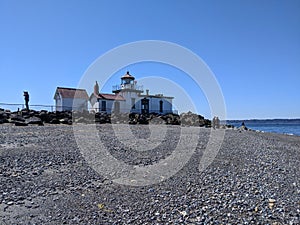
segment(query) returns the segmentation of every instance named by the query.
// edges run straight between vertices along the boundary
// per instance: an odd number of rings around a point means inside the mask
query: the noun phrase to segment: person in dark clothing
[[[242,122],[241,127],[242,130],[248,130],[248,129],[245,124],[246,123]]]
[[[28,106],[29,100],[29,93],[26,91],[24,91],[24,98],[25,102],[26,110],[29,111],[29,104]]]

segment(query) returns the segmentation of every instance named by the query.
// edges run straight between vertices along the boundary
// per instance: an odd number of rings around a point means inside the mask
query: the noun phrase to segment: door
[[[102,101],[101,104],[101,111],[106,111],[106,101]]]
[[[164,101],[160,100],[159,105],[159,112],[162,113],[163,113],[163,102]]]
[[[116,101],[114,103],[114,113],[120,113],[120,102]]]
[[[149,99],[144,98],[144,99],[141,100],[141,113],[144,114],[149,114]]]

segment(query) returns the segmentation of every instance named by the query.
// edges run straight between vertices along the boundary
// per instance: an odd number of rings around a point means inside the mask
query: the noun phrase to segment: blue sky
[[[127,43],[143,40],[160,40],[173,42],[189,49],[203,59],[213,72],[222,90],[226,105],[228,119],[266,118],[300,118],[300,1],[295,0],[279,1],[274,0],[250,1],[203,1],[199,0],[181,1],[172,0],[156,1],[100,1],[46,0],[42,1],[0,0],[0,102],[13,103],[23,103],[23,90],[28,90],[30,94],[30,104],[39,104],[54,105],[53,97],[56,86],[76,87],[87,68],[100,56],[111,49]],[[119,77],[128,70],[139,79],[145,76],[161,76],[174,81],[186,91],[196,105],[196,111],[207,117],[211,117],[208,103],[204,96],[189,79],[187,75],[175,68],[157,63],[141,63],[120,69],[104,86],[103,91],[110,92],[112,84],[119,83]],[[149,85],[149,89],[157,92],[153,84]],[[168,89],[159,91],[168,94]],[[176,101],[177,106],[184,103]],[[101,83],[101,73],[98,82]]]

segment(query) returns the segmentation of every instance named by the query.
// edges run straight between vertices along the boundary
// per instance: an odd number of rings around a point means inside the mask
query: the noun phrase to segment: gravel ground
[[[199,173],[198,166],[207,144],[211,129],[203,128],[184,128],[199,132],[199,138],[196,149],[190,159],[181,170],[171,177],[156,184],[144,186],[131,186],[119,184],[96,172],[85,159],[76,143],[72,127],[65,125],[56,125],[17,127],[7,124],[0,126],[0,210],[1,224],[275,224],[300,224],[300,173],[299,169],[300,155],[300,137],[247,131],[226,130],[225,137],[222,146],[212,164],[203,171]],[[97,132],[100,140],[113,156],[131,166],[145,166],[154,165],[170,155],[178,144],[181,130],[181,126],[165,126],[166,136],[154,149],[147,151],[140,151],[142,147],[125,145],[115,136],[111,124],[97,125]],[[149,127],[145,125],[130,126],[131,133],[140,139],[147,141],[151,133]],[[163,128],[155,127],[157,133]]]

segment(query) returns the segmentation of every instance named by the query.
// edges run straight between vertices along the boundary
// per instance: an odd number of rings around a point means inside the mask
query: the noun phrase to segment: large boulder
[[[29,124],[33,124],[37,125],[42,126],[44,125],[42,120],[39,118],[35,116],[31,117],[25,121]]]
[[[200,115],[198,115],[189,111],[190,112],[180,114],[180,120],[182,125],[191,126],[201,126],[199,127],[207,126],[205,127],[210,126],[211,123],[210,120],[204,119],[204,117]]]
[[[110,115],[105,112],[98,112],[94,114],[95,118],[95,122],[98,123],[102,124],[106,123],[110,123],[111,122]]]
[[[60,124],[60,122],[57,118],[53,118],[52,120],[51,118],[50,124]]]
[[[25,122],[25,120],[21,115],[17,114],[13,113],[15,114],[11,114],[10,117],[11,121],[12,121],[15,122],[13,121]]]
[[[6,120],[4,119],[9,119],[10,115],[11,114],[4,111],[0,111],[0,119]]]
[[[139,124],[149,124],[149,119],[146,115],[142,114],[140,114],[138,121]]]
[[[20,121],[16,121],[15,123],[14,121],[15,126],[28,126],[28,123]]]
[[[180,116],[181,124],[187,126],[200,126],[199,119],[198,115],[189,111],[190,112],[184,113],[183,112]]]
[[[180,125],[181,121],[180,123],[180,119],[179,115],[171,113],[164,115],[161,117],[165,122],[165,124],[170,125]]]
[[[157,115],[150,115],[150,119],[149,122],[150,124],[154,124],[158,125],[161,124],[165,124],[165,120],[161,117],[163,116]]]

